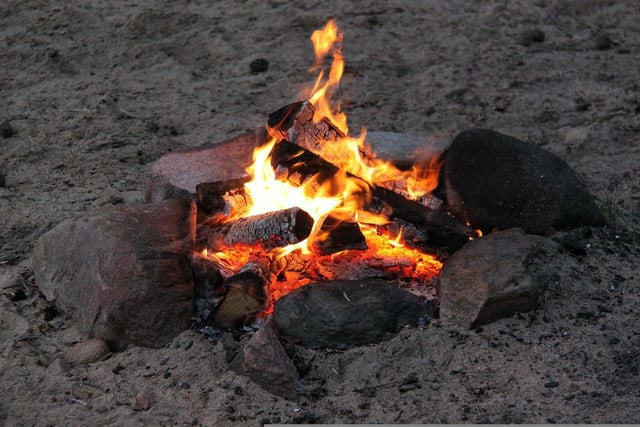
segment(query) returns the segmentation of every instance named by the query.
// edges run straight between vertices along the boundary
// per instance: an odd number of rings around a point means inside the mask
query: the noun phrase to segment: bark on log
[[[300,242],[308,237],[313,226],[313,218],[305,211],[297,207],[238,219],[207,230],[206,234],[207,247],[215,251],[241,243],[250,245],[255,244],[259,245],[266,250],[281,247]]]
[[[221,328],[238,329],[242,327],[246,316],[258,312],[264,305],[266,301],[265,287],[268,282],[269,284],[268,263],[254,261],[248,263],[237,273],[229,277],[225,282],[225,294],[224,299],[218,308],[214,316],[214,323]]]
[[[248,205],[247,195],[244,191],[243,185],[248,181],[248,177],[205,183],[201,183],[196,186],[196,190],[198,198],[199,206],[205,214],[210,214],[218,212],[222,213],[227,216],[232,212],[243,208]]]

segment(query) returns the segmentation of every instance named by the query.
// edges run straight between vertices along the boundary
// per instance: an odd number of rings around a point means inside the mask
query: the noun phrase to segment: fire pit
[[[118,207],[64,223],[40,238],[34,250],[34,272],[43,294],[75,318],[88,336],[104,339],[115,351],[133,345],[162,346],[193,323],[198,330],[216,334],[221,330],[245,331],[263,325],[231,365],[270,388],[285,397],[296,396],[291,385],[297,375],[280,344],[281,339],[314,347],[342,348],[381,341],[405,326],[424,327],[439,312],[442,319],[468,328],[535,307],[549,279],[544,263],[552,257],[556,247],[545,238],[528,234],[543,234],[550,229],[603,223],[595,202],[565,162],[533,145],[490,130],[473,130],[460,133],[444,152],[435,152],[412,161],[378,158],[363,129],[359,136],[350,135],[345,116],[332,101],[345,66],[341,52],[342,34],[332,20],[313,34],[317,80],[307,99],[281,108],[269,115],[263,131],[211,146],[169,154],[155,163],[147,195],[149,205]],[[288,379],[285,385],[275,380],[282,374]],[[269,357],[256,357],[259,351],[269,352]],[[326,71],[325,57],[333,60]]]

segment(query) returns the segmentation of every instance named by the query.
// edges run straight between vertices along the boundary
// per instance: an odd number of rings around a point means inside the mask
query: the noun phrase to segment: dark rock
[[[268,141],[268,137],[263,128],[241,135],[220,143],[208,144],[199,147],[166,153],[151,165],[151,175],[146,187],[145,202],[153,202],[173,198],[196,199],[196,185],[206,182],[212,182],[240,178],[246,176],[245,168],[251,164],[254,148]]]
[[[441,179],[449,209],[458,217],[486,233],[494,229],[523,228],[527,233],[542,234],[551,228],[562,229],[585,225],[604,225],[604,219],[594,200],[572,169],[559,157],[534,145],[488,129],[475,129],[461,132],[444,154],[444,167]]]
[[[527,30],[520,34],[519,43],[524,46],[529,46],[535,43],[540,43],[544,42],[545,38],[545,34],[540,28],[531,29]]]
[[[601,33],[597,35],[596,35],[593,41],[593,47],[597,50],[607,50],[612,48],[613,46],[613,42],[609,34],[605,33]]]
[[[292,362],[287,355],[279,339],[278,332],[275,327],[272,319],[268,319],[262,327],[253,335],[231,363],[231,368],[238,373],[249,377],[266,390],[277,395],[290,400],[297,399],[296,383],[300,378]]]
[[[44,314],[43,319],[46,321],[50,321],[54,319],[58,314],[58,309],[54,306],[47,306],[44,310]]]
[[[44,235],[36,242],[33,254],[33,265],[36,282],[47,300],[55,300],[57,306],[70,315],[88,336],[104,339],[113,350],[122,350],[130,344],[157,347],[163,346],[180,333],[189,328],[191,318],[194,293],[189,258],[193,250],[195,234],[195,204],[182,200],[168,200],[156,204],[105,208],[97,214],[65,221]]]
[[[304,286],[284,296],[277,301],[274,308],[274,321],[284,337],[293,342],[312,347],[342,348],[379,342],[390,337],[394,333],[407,324],[416,325],[421,317],[433,315],[432,307],[417,296],[399,288],[394,284],[386,281],[375,280],[318,282]]]
[[[7,174],[3,169],[0,169],[0,187],[4,187],[6,186],[6,182]]]
[[[1,123],[0,124],[0,137],[5,138],[9,138],[17,134],[17,132],[15,129],[8,120],[5,121]]]
[[[518,228],[505,231],[496,233],[474,240],[452,255],[445,263],[439,277],[438,290],[440,301],[440,320],[471,329],[517,313],[529,311],[536,307],[550,280],[551,272],[546,263],[555,252],[554,245],[547,239],[537,236],[528,235]]]
[[[267,71],[269,66],[269,61],[264,58],[255,58],[250,64],[250,71],[253,73],[258,73]]]

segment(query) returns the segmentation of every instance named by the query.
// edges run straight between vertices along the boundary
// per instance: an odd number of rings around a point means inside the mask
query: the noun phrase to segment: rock
[[[564,141],[566,145],[580,146],[588,140],[589,136],[589,129],[586,127],[574,127],[567,129],[564,137]]]
[[[264,58],[255,58],[250,64],[250,71],[253,73],[258,73],[267,71],[269,66],[269,61]]]
[[[540,43],[544,42],[545,38],[545,34],[540,28],[531,29],[527,30],[522,33],[519,38],[519,43],[524,46],[529,46],[535,43]]]
[[[1,123],[0,124],[0,137],[5,138],[9,138],[14,136],[18,133],[8,120],[6,120]]]
[[[95,214],[65,221],[44,235],[36,242],[33,254],[33,265],[36,282],[44,296],[70,315],[87,335],[105,340],[112,349],[119,351],[131,344],[155,347],[161,347],[190,326],[194,293],[189,258],[193,250],[195,234],[195,204],[189,201],[173,199],[153,204],[129,206],[110,206]]]
[[[449,208],[454,214],[474,227],[481,229],[485,234],[494,229],[523,228],[527,233],[542,234],[551,228],[563,229],[584,225],[604,225],[604,219],[594,200],[572,169],[559,157],[534,145],[488,129],[474,129],[461,132],[444,154],[444,165],[441,182]]]
[[[70,371],[71,367],[70,363],[66,359],[62,357],[57,357],[59,358],[54,359],[52,363],[48,367],[51,372],[57,375],[65,375]]]
[[[395,284],[382,280],[366,280],[318,282],[301,287],[279,299],[274,306],[274,317],[275,323],[282,335],[290,341],[311,347],[343,348],[379,342],[390,337],[406,324],[416,325],[421,318],[428,320],[434,313],[431,305],[415,295],[398,288]]]
[[[597,50],[608,50],[612,48],[613,46],[613,42],[609,34],[605,33],[599,33],[594,37],[593,44],[593,48]]]
[[[99,338],[94,338],[92,339],[78,343],[71,347],[65,352],[66,358],[73,365],[89,364],[100,360],[111,352],[106,342]]]
[[[287,355],[279,339],[278,332],[271,317],[248,341],[244,348],[238,353],[231,363],[231,368],[238,373],[250,378],[266,390],[286,399],[293,400],[297,399],[296,384],[299,379],[299,375],[294,365]]]
[[[148,392],[138,392],[135,398],[134,409],[140,411],[145,411],[151,408],[151,406],[155,403],[155,399],[154,395]]]
[[[496,233],[474,240],[455,253],[446,261],[439,277],[438,290],[440,301],[440,320],[468,328],[473,328],[518,313],[529,311],[536,307],[552,276],[547,263],[556,251],[555,246],[548,240],[538,236],[527,235],[521,229],[511,229],[506,231]]]
[[[377,157],[391,162],[399,166],[408,168],[417,161],[425,161],[430,159],[436,155],[440,155],[446,147],[450,144],[452,139],[450,135],[444,134],[424,137],[410,136],[401,133],[380,131],[368,131],[366,135],[365,142],[371,146]]]
[[[171,198],[196,199],[196,184],[239,178],[246,176],[245,168],[251,164],[254,148],[268,141],[268,137],[264,129],[257,129],[256,131],[247,133],[222,142],[204,145],[199,147],[166,153],[151,165],[151,175],[147,183],[145,197],[145,202],[155,202]]]
[[[7,174],[5,170],[1,169],[0,170],[0,188],[6,186]]]

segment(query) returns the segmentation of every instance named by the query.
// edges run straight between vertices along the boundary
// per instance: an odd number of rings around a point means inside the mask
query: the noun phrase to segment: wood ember
[[[226,216],[229,216],[231,212],[236,212],[248,206],[249,201],[243,186],[249,179],[245,177],[231,180],[203,183],[197,185],[196,190],[198,198],[199,206],[206,214],[210,214],[218,212],[222,213]]]
[[[315,189],[327,179],[335,176],[339,169],[337,167],[311,152],[283,139],[273,147],[271,154],[271,163],[279,179],[287,181],[296,186],[300,186],[312,178],[316,181]]]
[[[293,208],[242,218],[217,226],[204,228],[205,237],[203,236],[207,243],[207,247],[215,251],[241,243],[250,245],[255,244],[260,246],[264,249],[271,249],[297,243],[307,238],[313,228],[313,218],[305,211],[297,207]]]

